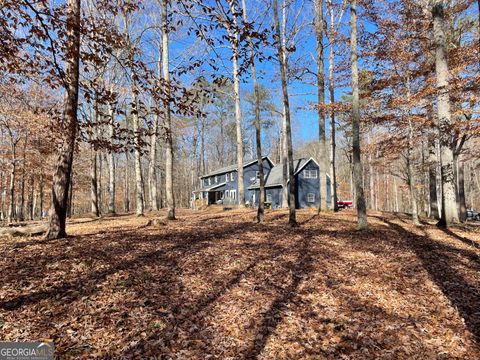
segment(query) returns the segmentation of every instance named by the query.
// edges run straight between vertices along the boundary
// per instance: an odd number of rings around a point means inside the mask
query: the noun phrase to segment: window
[[[308,193],[307,196],[307,202],[311,203],[315,202],[315,194],[313,193]]]
[[[231,181],[234,181],[234,175],[233,171],[230,175],[231,177]]]
[[[258,171],[256,171],[256,179],[259,179],[260,177],[260,172]]]
[[[227,182],[229,182],[229,175],[227,172],[225,175],[226,180],[225,178],[226,183]]]
[[[267,203],[271,203],[272,201],[272,194],[267,194],[266,197],[266,201]]]
[[[317,178],[317,170],[310,170],[306,169],[308,170],[304,170],[304,178],[315,179]]]
[[[211,178],[208,178],[208,185],[211,185]]]
[[[231,193],[231,198],[234,200],[236,200],[236,190],[232,190]]]
[[[215,183],[218,183],[218,178],[219,177],[215,176]]]

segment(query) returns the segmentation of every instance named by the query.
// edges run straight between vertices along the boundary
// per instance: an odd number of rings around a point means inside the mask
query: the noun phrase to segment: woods
[[[248,18],[248,8],[258,9],[265,4],[232,1],[207,3],[148,1],[144,3],[74,2],[55,8],[27,1],[6,2],[2,10],[2,32],[5,36],[2,66],[4,92],[13,85],[28,104],[2,97],[2,142],[4,150],[2,184],[9,184],[2,192],[2,220],[22,220],[28,209],[37,219],[50,207],[48,238],[63,237],[68,206],[73,214],[115,213],[121,208],[128,212],[134,202],[137,216],[166,205],[169,219],[175,219],[175,207],[191,206],[192,191],[198,187],[198,176],[236,159],[238,165],[239,204],[246,203],[242,162],[268,154],[283,165],[291,188],[293,184],[293,159],[305,155],[317,157],[321,165],[321,211],[326,210],[327,175],[333,200],[329,206],[337,211],[337,199],[355,199],[361,228],[366,227],[365,208],[411,212],[415,224],[420,216],[438,217],[440,226],[448,226],[466,220],[466,209],[478,207],[479,165],[474,149],[478,141],[478,20],[474,1],[450,1],[354,3],[327,1],[270,3],[273,16]],[[10,127],[15,106],[51,119],[57,129],[44,136],[56,138],[50,151],[51,161],[40,174],[25,175],[27,154],[32,146],[28,133],[30,124],[20,121],[24,131]],[[305,136],[298,116],[305,113],[314,120],[316,112],[319,138]],[[261,104],[260,85],[277,78],[279,85],[264,88],[266,97],[278,93],[283,100]],[[38,101],[23,92],[39,81],[48,86],[36,89],[53,104]],[[81,171],[76,182],[75,165],[90,157],[89,181]],[[289,91],[312,93],[301,101],[295,100],[292,114]],[[253,95],[252,121],[243,99],[249,92]],[[316,50],[308,60],[301,52],[308,51],[310,38]],[[21,37],[13,30],[24,23],[28,37]],[[101,7],[112,16],[95,15],[92,5]],[[418,20],[396,24],[391,23],[413,14]],[[30,210],[41,191],[42,207]],[[291,206],[290,225],[295,223],[295,206]],[[190,48],[182,48],[177,41],[191,42]],[[413,145],[422,139],[427,139],[421,149]],[[220,102],[224,108],[220,114],[214,110]],[[287,204],[295,203],[292,190]],[[397,135],[387,133],[393,124]],[[44,192],[52,187],[51,200]],[[25,201],[25,192],[36,194]],[[350,48],[351,57],[345,56],[345,48]],[[309,6],[315,16],[306,16]],[[401,40],[391,42],[392,33]],[[62,91],[64,107],[59,106]],[[19,165],[23,176],[17,178]],[[153,8],[159,16],[151,16]],[[304,44],[297,44],[300,35]]]
[[[295,205],[294,190],[293,159],[312,156],[321,164],[319,177],[321,185],[319,211],[338,210],[337,200],[354,199],[360,229],[366,227],[366,208],[410,213],[416,225],[421,217],[439,218],[439,226],[449,226],[466,220],[466,208],[479,208],[478,112],[479,91],[478,6],[474,1],[386,1],[376,2],[318,1],[251,2],[247,1],[177,2],[147,0],[142,2],[74,1],[56,5],[26,1],[5,1],[1,11],[2,57],[1,143],[2,219],[8,222],[43,218],[49,208],[49,238],[64,237],[66,216],[114,214],[134,208],[138,217],[166,206],[169,220],[176,219],[175,208],[192,206],[192,192],[200,187],[198,177],[218,167],[238,163],[238,199],[242,207],[245,203],[243,164],[250,159],[259,159],[261,195],[265,199],[262,156],[267,154],[284,167],[283,206],[290,207],[290,225],[295,226]],[[43,157],[41,168],[26,165]],[[258,221],[262,220],[263,199],[258,210]],[[33,126],[42,126],[42,131],[32,135]],[[46,148],[38,155],[38,141]],[[327,186],[332,198],[327,207]],[[22,25],[23,35],[15,30]]]
[[[64,359],[480,359],[480,1],[461,0],[0,0],[0,286],[0,358],[6,347],[44,340],[38,348],[53,345],[55,358]]]

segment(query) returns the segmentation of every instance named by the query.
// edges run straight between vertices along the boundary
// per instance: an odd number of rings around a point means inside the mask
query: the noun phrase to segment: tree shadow
[[[480,344],[480,307],[480,280],[475,284],[468,280],[454,268],[459,264],[459,257],[465,258],[469,261],[474,263],[472,270],[478,275],[480,268],[480,257],[473,252],[467,250],[459,249],[441,243],[433,239],[426,235],[418,235],[391,221],[384,219],[382,220],[401,237],[407,232],[409,239],[396,246],[406,246],[412,250],[421,261],[423,266],[428,272],[430,277],[442,291],[445,296],[449,299],[458,311],[470,331],[473,335],[476,342]]]
[[[2,269],[13,276],[12,280],[16,283],[20,282],[24,279],[30,281],[37,278],[42,278],[47,275],[47,266],[58,261],[72,261],[77,263],[81,261],[101,260],[108,265],[105,269],[89,272],[84,276],[79,277],[72,281],[67,281],[47,289],[21,295],[11,299],[0,301],[0,308],[9,311],[17,310],[25,306],[34,304],[47,299],[55,299],[61,297],[63,303],[70,303],[80,297],[90,295],[98,290],[97,283],[104,281],[107,277],[120,271],[136,267],[140,264],[162,263],[168,265],[172,273],[176,270],[172,265],[172,259],[181,258],[210,246],[220,239],[224,240],[235,235],[240,232],[244,232],[247,223],[237,223],[233,224],[227,224],[220,228],[204,229],[197,229],[190,231],[179,231],[175,234],[150,235],[139,237],[133,233],[122,237],[121,241],[131,246],[149,242],[164,247],[157,250],[148,252],[126,261],[122,258],[124,247],[118,249],[113,247],[104,249],[90,247],[88,242],[85,247],[79,238],[87,239],[87,236],[78,237],[74,242],[78,247],[77,251],[65,252],[51,255],[44,252],[40,255],[29,256],[25,259],[19,258],[9,267]],[[8,279],[4,279],[4,286],[8,285]],[[65,244],[65,240],[60,240],[61,244]],[[37,265],[43,264],[43,269]],[[29,267],[24,265],[30,263]]]
[[[455,233],[449,229],[447,228],[438,228],[446,234],[464,243],[465,244],[473,247],[480,250],[480,244],[471,239],[467,238],[468,237],[461,236]]]
[[[263,313],[263,319],[256,333],[251,347],[247,350],[244,358],[249,359],[256,359],[262,352],[269,339],[283,319],[282,313],[290,302],[297,296],[297,290],[303,278],[309,274],[312,270],[313,255],[310,250],[310,238],[304,234],[301,245],[298,250],[297,262],[287,264],[286,270],[292,273],[292,279],[289,285],[281,290],[279,296],[277,296],[270,306],[267,312]]]

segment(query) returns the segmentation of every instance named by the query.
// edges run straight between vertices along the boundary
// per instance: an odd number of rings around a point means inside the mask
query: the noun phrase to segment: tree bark
[[[226,25],[228,30],[231,44],[234,91],[236,134],[237,160],[238,170],[238,199],[240,207],[245,207],[244,173],[243,164],[243,141],[242,118],[240,92],[240,71],[238,62],[239,60],[239,41],[238,26],[236,17],[237,10],[234,2],[230,2],[230,8],[232,16],[232,26],[228,24]]]
[[[289,170],[288,162],[287,127],[285,104],[282,103],[283,108],[282,117],[281,157],[282,171],[283,174],[282,179],[282,208],[287,208],[289,205],[288,178]],[[288,65],[285,48],[286,48],[286,25],[287,21],[286,6],[287,8],[286,0],[284,0],[282,8],[282,22],[280,38],[279,40],[281,44],[283,50],[282,55],[284,65],[285,73],[288,73],[287,69]]]
[[[259,223],[264,221],[265,184],[264,173],[262,154],[261,138],[260,99],[260,91],[255,68],[255,56],[253,43],[251,38],[249,35],[248,40],[250,48],[250,59],[249,57],[255,96],[255,128],[256,148],[257,162],[259,174],[259,205],[258,205],[256,218]],[[242,0],[243,14],[244,22],[248,23],[245,0]]]
[[[136,214],[136,215],[140,217],[144,215],[144,200],[143,177],[141,161],[141,133],[139,121],[138,95],[138,91],[135,82],[133,82],[132,87],[132,110],[133,130],[135,139],[134,142],[135,147],[134,152],[135,183]]]
[[[444,29],[444,16],[443,1],[436,0],[432,8],[433,24],[435,48],[435,63],[437,90],[437,104],[440,147],[442,190],[442,201],[441,218],[438,225],[444,227],[451,225],[459,222],[456,200],[456,192],[454,174],[453,154],[452,143],[453,139],[451,115],[450,107],[449,84],[448,80],[449,74],[446,51],[446,39]]]
[[[277,52],[280,63],[280,69],[283,98],[283,102],[285,113],[287,147],[287,151],[289,182],[289,198],[288,196],[289,204],[289,226],[293,227],[297,226],[296,217],[296,198],[295,194],[296,186],[294,171],[293,157],[292,142],[291,129],[290,114],[289,101],[285,61],[284,54],[284,49],[281,42],[279,17],[278,16],[278,0],[273,0],[274,22],[276,42],[277,42]]]
[[[327,170],[328,158],[326,146],[325,119],[324,111],[322,107],[325,105],[325,90],[324,67],[324,52],[323,37],[324,33],[323,26],[324,19],[323,12],[323,0],[315,0],[314,4],[315,8],[315,25],[314,23],[316,37],[317,73],[317,92],[318,114],[319,139],[320,169],[319,173],[320,191],[320,198],[318,212],[325,211],[327,210]]]
[[[129,178],[130,180],[129,173],[129,158],[128,151],[126,151],[125,154],[125,160],[124,181],[124,210],[126,213],[130,212],[130,199]]]
[[[336,142],[335,135],[336,131],[335,116],[335,112],[333,106],[335,102],[334,83],[334,65],[335,53],[334,49],[335,43],[335,24],[332,0],[327,0],[327,5],[329,9],[330,19],[330,28],[328,32],[329,44],[329,77],[328,82],[329,98],[329,102],[331,106],[330,113],[330,179],[332,202],[334,212],[338,212],[339,208],[338,208],[336,172]]]
[[[152,211],[158,211],[157,185],[157,175],[156,171],[157,159],[157,144],[158,122],[159,120],[157,115],[154,115],[152,133],[150,141],[150,152],[149,173],[150,209]]]
[[[465,189],[465,175],[464,162],[457,159],[457,172],[458,194],[458,201],[459,221],[465,222],[467,219]]]
[[[435,142],[432,138],[429,142],[429,162],[428,167],[429,189],[429,200],[430,216],[438,220],[440,219],[438,206],[437,189],[437,180],[436,182],[437,175],[436,171],[437,167],[437,158],[435,148]]]
[[[25,187],[26,165],[26,151],[28,140],[28,131],[25,135],[24,143],[23,148],[22,171],[20,187],[20,199],[19,210],[17,215],[17,219],[20,221],[24,221],[25,219],[25,214],[24,216],[25,208]]]
[[[78,128],[77,112],[78,104],[79,76],[80,44],[80,25],[81,7],[80,0],[67,0],[68,9],[67,24],[66,79],[67,87],[64,102],[64,119],[65,133],[58,157],[55,164],[55,170],[53,175],[52,194],[52,205],[50,210],[49,227],[46,236],[47,239],[54,239],[66,237],[66,221],[68,197],[70,184],[73,159]]]
[[[410,201],[412,217],[412,221],[414,225],[418,226],[420,225],[418,213],[417,194],[415,174],[414,170],[413,161],[413,125],[411,120],[409,116],[408,123],[408,139],[407,162],[407,169],[408,181],[410,196]]]
[[[107,155],[109,171],[108,199],[108,214],[115,214],[116,210],[115,206],[116,188],[116,178],[115,159],[113,150],[110,149]],[[111,103],[109,105],[108,109],[109,113],[109,137],[113,142],[114,136],[114,111]]]
[[[97,152],[92,144],[90,149],[91,153],[90,158],[91,156],[90,173],[90,182],[91,212],[93,216],[98,217],[100,216],[99,206],[98,191],[97,163]],[[94,122],[93,127],[95,127],[98,122],[96,122],[98,114],[96,103],[94,109],[95,113],[93,116]],[[92,138],[95,131],[92,129]]]
[[[162,65],[163,77],[167,85],[166,88],[166,95],[168,100],[165,105],[165,129],[166,149],[165,176],[166,184],[165,188],[166,192],[167,212],[167,220],[175,220],[175,201],[173,187],[173,167],[174,159],[173,138],[173,134],[171,118],[170,99],[171,95],[170,82],[169,57],[169,36],[167,10],[168,12],[168,0],[163,0],[161,12],[162,44]]]
[[[351,0],[350,5],[351,14],[350,19],[351,30],[350,34],[351,54],[352,89],[352,148],[353,156],[354,176],[356,199],[357,215],[358,229],[366,229],[368,226],[363,185],[363,171],[361,161],[360,134],[360,114],[359,91],[358,63],[357,46],[357,23],[356,0]]]
[[[9,223],[13,221],[15,214],[15,203],[14,199],[15,193],[15,188],[16,166],[16,143],[12,142],[11,148],[12,154],[10,174],[9,193],[9,203],[8,216],[7,220]]]

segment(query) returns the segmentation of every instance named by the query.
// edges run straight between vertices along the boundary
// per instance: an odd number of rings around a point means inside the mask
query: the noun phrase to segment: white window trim
[[[218,176],[215,176],[215,183],[218,183]]]
[[[309,179],[317,179],[318,177],[318,173],[316,169],[311,169],[313,170],[307,169],[305,170],[304,171],[304,178]]]
[[[211,179],[209,176],[208,181],[208,185],[211,185]]]
[[[236,190],[231,190],[232,195],[232,199],[235,200],[236,200]]]
[[[312,203],[316,202],[315,201],[315,193],[308,193],[307,196],[307,202]],[[312,198],[314,199],[311,199]]]
[[[272,194],[267,194],[266,197],[266,201],[267,203],[271,203],[272,201]]]

